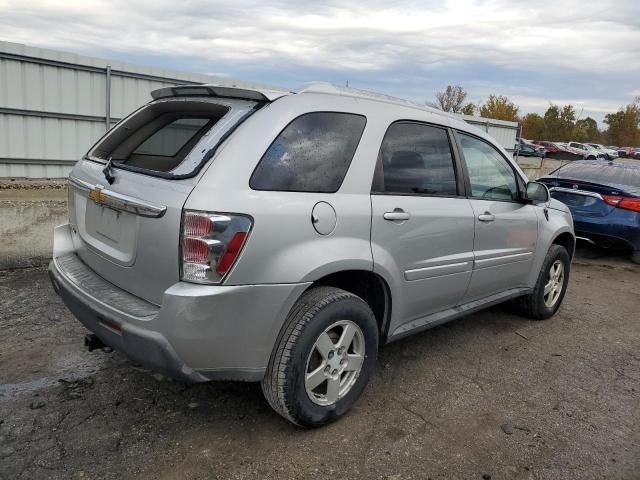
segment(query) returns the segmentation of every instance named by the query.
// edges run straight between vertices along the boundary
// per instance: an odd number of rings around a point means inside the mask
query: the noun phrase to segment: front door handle
[[[393,212],[386,212],[382,215],[384,219],[390,221],[405,221],[410,219],[410,214],[402,209],[397,207]]]
[[[484,222],[491,222],[495,220],[495,216],[489,212],[487,211],[478,216],[478,220]]]

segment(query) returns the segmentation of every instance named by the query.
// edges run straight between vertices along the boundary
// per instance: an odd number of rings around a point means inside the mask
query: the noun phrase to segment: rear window
[[[230,106],[200,101],[167,101],[147,105],[124,120],[100,140],[89,153],[89,157],[95,160],[112,160],[115,166],[122,166],[153,173],[164,173],[171,172],[181,165],[202,139],[230,110]]]
[[[636,165],[619,162],[615,162],[612,166],[608,162],[600,161],[591,163],[570,163],[560,168],[553,173],[554,176],[597,183],[609,183],[624,186],[624,185],[636,188],[640,188],[640,169]]]
[[[331,112],[313,112],[297,117],[280,133],[262,157],[250,179],[250,188],[257,190],[266,190],[331,193],[336,192],[341,186],[361,137],[366,123],[364,116],[354,114]]]
[[[141,156],[157,156],[174,157],[213,119],[204,117],[202,118],[182,118],[175,120],[158,130],[135,149],[129,158],[130,163],[133,155]]]

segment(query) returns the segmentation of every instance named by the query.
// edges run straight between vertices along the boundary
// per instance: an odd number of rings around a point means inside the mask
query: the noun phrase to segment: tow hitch
[[[87,334],[84,338],[84,344],[88,351],[91,352],[98,349],[101,349],[105,351],[112,351],[111,347],[106,345],[94,334]]]

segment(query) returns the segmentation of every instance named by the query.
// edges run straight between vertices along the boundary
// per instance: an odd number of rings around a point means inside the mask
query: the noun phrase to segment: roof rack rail
[[[310,93],[320,93],[360,98],[387,103],[413,108],[451,118],[461,120],[460,116],[439,110],[438,109],[397,97],[361,89],[349,87],[340,87],[327,82],[312,82],[307,84],[300,89],[295,90],[295,94]]]

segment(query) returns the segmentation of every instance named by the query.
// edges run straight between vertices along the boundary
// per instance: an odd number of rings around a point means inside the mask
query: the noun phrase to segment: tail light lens
[[[252,219],[246,215],[191,211],[185,211],[183,216],[181,240],[181,262],[182,280],[196,283],[211,284],[219,284],[234,265],[246,243],[252,224]]]
[[[640,212],[640,198],[627,197],[617,196],[603,195],[603,200],[608,204],[620,208],[637,212]]]

